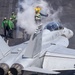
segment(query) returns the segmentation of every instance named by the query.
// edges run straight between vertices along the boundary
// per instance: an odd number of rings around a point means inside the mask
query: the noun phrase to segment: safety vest
[[[41,15],[39,13],[35,15],[35,18],[36,20],[40,20],[41,19]]]

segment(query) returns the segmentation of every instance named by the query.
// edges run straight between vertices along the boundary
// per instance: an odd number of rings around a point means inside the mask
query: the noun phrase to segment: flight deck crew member
[[[14,24],[12,21],[12,18],[10,18],[8,22],[9,30],[9,37],[12,38],[13,38],[13,34]]]
[[[7,17],[5,17],[2,22],[2,26],[4,29],[4,36],[7,37],[6,31],[7,33],[8,31],[8,20],[5,18]]]
[[[11,15],[12,21],[14,24],[14,29],[16,29],[16,22],[17,22],[15,13],[13,11]]]
[[[38,5],[35,9],[35,21],[36,23],[40,23],[41,21],[41,14],[40,16],[41,7],[39,6]]]
[[[48,14],[44,14],[40,11],[43,9],[39,6],[38,5],[35,9],[35,21],[36,23],[40,23],[41,22],[41,18],[42,16],[47,17],[48,17]]]

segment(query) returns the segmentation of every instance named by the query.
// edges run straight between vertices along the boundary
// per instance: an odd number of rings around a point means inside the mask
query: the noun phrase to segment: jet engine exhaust
[[[13,64],[9,70],[11,74],[16,75],[21,75],[22,73],[22,69],[23,69],[22,65],[21,65],[17,63],[15,64]]]
[[[9,70],[9,66],[8,65],[4,63],[0,63],[0,75],[3,75],[7,74],[8,70]]]

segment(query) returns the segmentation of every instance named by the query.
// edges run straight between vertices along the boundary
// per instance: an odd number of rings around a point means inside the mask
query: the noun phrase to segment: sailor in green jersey
[[[7,34],[6,32],[10,31],[9,30],[8,21],[6,17],[5,17],[2,22],[2,27],[4,30],[4,35],[6,38]]]

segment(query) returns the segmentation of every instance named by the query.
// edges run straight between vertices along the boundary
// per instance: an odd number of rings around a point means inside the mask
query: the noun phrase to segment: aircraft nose
[[[69,30],[69,37],[70,39],[73,35],[74,34],[72,30]]]
[[[65,28],[64,29],[64,33],[63,31],[64,34],[68,39],[72,37],[74,33],[73,32],[72,30]]]

